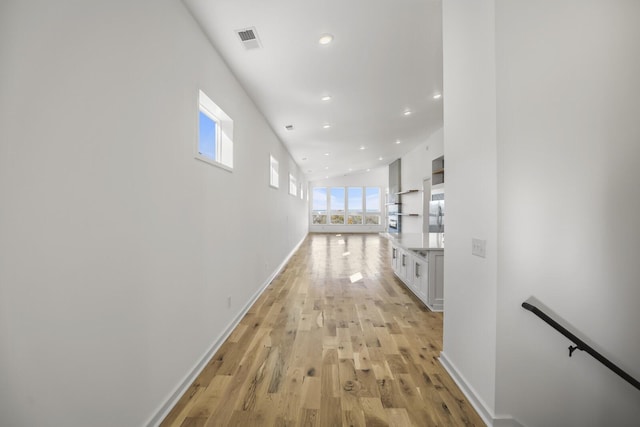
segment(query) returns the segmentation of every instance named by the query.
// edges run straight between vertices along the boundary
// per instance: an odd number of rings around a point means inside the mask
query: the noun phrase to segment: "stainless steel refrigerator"
[[[429,204],[429,233],[444,233],[444,225],[445,223],[444,218],[445,214],[444,193],[437,193],[432,195]]]

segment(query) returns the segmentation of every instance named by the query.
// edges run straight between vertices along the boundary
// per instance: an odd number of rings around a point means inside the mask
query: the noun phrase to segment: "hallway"
[[[484,425],[437,360],[442,345],[442,314],[430,312],[401,285],[389,268],[389,241],[376,235],[356,235],[310,234],[282,272],[273,281],[165,420],[162,426],[307,426],[384,426]],[[353,277],[360,272],[364,278]]]

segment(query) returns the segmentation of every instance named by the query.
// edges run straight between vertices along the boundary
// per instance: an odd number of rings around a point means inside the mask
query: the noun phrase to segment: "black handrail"
[[[573,346],[569,346],[569,356],[571,357],[573,353],[576,349],[586,352],[610,369],[637,389],[640,390],[640,381],[634,378],[583,341],[565,328],[534,305],[525,301],[522,303],[522,307],[530,311],[539,317],[556,330],[576,344]]]

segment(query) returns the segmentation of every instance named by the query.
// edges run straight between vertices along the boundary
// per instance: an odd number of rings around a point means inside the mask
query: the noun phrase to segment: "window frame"
[[[313,186],[307,192],[307,196],[312,195],[316,192],[316,189],[324,189],[324,195],[326,199],[325,211],[314,209],[315,200],[312,200],[309,211],[310,216],[309,220],[311,226],[336,226],[359,227],[368,226],[379,227],[383,227],[384,211],[382,201],[382,188],[378,186]],[[348,224],[348,218],[351,207],[349,205],[349,188],[362,188],[362,203],[360,207],[362,215],[362,223],[356,224]],[[333,188],[340,188],[344,190],[344,223],[335,223],[331,222],[332,211],[331,194]],[[367,189],[376,189],[378,193],[378,202],[373,211],[367,212]],[[370,224],[366,223],[367,215],[379,217],[378,224]],[[314,223],[314,215],[318,216],[325,215],[325,223]]]
[[[289,194],[292,196],[297,197],[297,180],[295,176],[293,174],[289,173]]]
[[[383,200],[382,193],[382,189],[379,187],[368,187],[363,187],[364,192],[363,196],[364,200],[363,225],[376,226],[381,226],[384,220],[382,201]],[[367,189],[376,189],[378,193],[377,195],[378,203],[377,210],[369,212],[367,210]],[[378,224],[373,224],[367,223],[367,216],[378,216]]]
[[[313,195],[310,205],[310,221],[309,219],[311,225],[330,225],[328,220],[329,210],[328,212],[329,204],[329,197],[328,193],[329,187],[312,187],[311,191],[306,194],[312,193]],[[324,190],[324,202],[325,200],[324,210],[318,210],[314,209],[316,200],[315,196],[316,190]],[[324,222],[314,223],[314,216],[324,216]]]
[[[270,155],[269,178],[269,183],[270,187],[277,189],[279,189],[279,163],[277,159],[272,155]],[[275,170],[274,168],[274,163],[275,164]]]
[[[333,187],[329,187],[329,193],[328,191],[329,196],[328,200],[329,210],[328,217],[330,225],[349,225],[346,223],[347,201],[347,190],[346,192],[347,187],[339,186],[335,186]],[[334,213],[331,201],[333,198],[333,189],[342,189],[342,222],[333,222]],[[338,216],[341,214],[337,213],[334,215]]]
[[[201,161],[231,172],[233,171],[233,153],[234,149],[233,132],[233,120],[201,90],[199,90],[198,101],[198,111],[196,123],[196,132],[194,156],[196,159]],[[213,157],[203,154],[200,150],[200,113],[202,113],[215,123],[215,152]]]
[[[346,192],[346,199],[347,197],[345,220],[346,225],[360,225],[364,224],[365,220],[365,187],[359,186],[345,186]],[[349,202],[350,198],[350,189],[360,189],[360,205],[355,212]],[[358,213],[359,211],[361,222],[357,223],[349,223],[350,217],[352,212]]]

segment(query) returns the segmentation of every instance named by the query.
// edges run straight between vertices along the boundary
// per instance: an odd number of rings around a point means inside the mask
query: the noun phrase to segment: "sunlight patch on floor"
[[[358,281],[363,279],[363,275],[359,272],[356,273],[351,275],[350,278],[351,283],[354,283]]]

